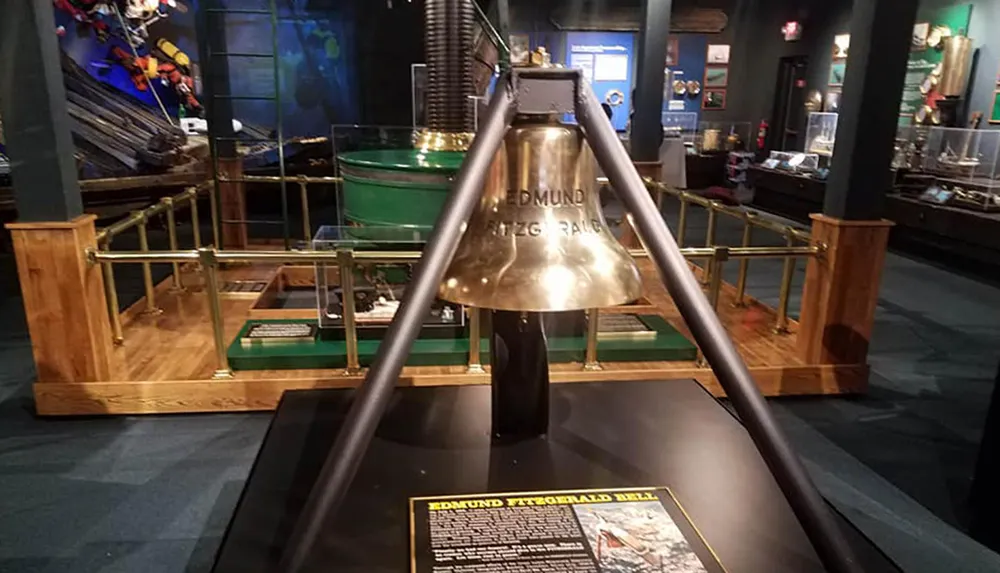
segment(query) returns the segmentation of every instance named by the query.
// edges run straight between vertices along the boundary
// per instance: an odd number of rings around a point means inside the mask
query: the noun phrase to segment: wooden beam
[[[67,222],[11,223],[6,226],[10,230],[37,372],[37,379],[40,384],[101,381],[109,379],[111,370],[112,336],[103,292],[104,284],[100,267],[86,262],[84,249],[96,246],[95,215],[84,215]]]
[[[244,250],[248,245],[247,223],[241,222],[247,220],[245,189],[245,184],[240,180],[243,176],[242,158],[227,158],[219,157],[218,164],[220,179],[230,179],[234,181],[220,181],[219,188],[220,213],[222,221],[242,221],[237,223],[221,223],[222,242],[225,249]]]

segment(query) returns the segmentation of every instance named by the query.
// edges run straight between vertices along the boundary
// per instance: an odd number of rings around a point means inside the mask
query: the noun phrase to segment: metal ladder
[[[216,100],[243,101],[266,101],[273,102],[275,109],[275,138],[257,138],[251,139],[235,137],[217,139],[227,139],[247,143],[276,143],[277,147],[282,215],[281,220],[261,219],[251,220],[223,219],[219,218],[222,224],[268,225],[282,225],[284,246],[285,250],[290,250],[291,238],[284,149],[285,141],[283,130],[283,111],[282,107],[280,66],[278,50],[278,14],[276,0],[268,0],[269,8],[205,8],[205,13],[220,15],[224,18],[229,15],[245,15],[269,18],[271,30],[271,53],[235,52],[227,50],[220,52],[211,52],[211,43],[206,43],[206,61],[202,69],[215,69],[206,67],[212,65],[211,60],[216,57],[229,58],[271,59],[273,71],[273,96],[254,96],[210,93],[210,97]],[[219,177],[217,145],[217,140],[211,145],[212,153],[212,165],[217,203],[221,206],[219,202]]]

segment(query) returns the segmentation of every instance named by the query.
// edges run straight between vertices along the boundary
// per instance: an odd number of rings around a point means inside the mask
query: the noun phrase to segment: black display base
[[[809,542],[742,425],[693,380],[662,382],[618,382],[552,385],[550,431],[546,437],[501,445],[490,444],[490,388],[483,386],[399,387],[340,510],[327,527],[305,570],[318,572],[399,573],[410,571],[409,498],[415,496],[668,485],[728,572],[799,573],[823,570]],[[274,573],[285,543],[349,408],[353,390],[287,391],[278,408],[217,557],[214,573]],[[867,573],[899,570],[843,519],[839,518]]]

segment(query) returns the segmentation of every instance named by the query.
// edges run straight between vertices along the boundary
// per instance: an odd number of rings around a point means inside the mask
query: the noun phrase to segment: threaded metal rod
[[[475,19],[475,11],[471,0],[427,0],[425,7],[425,42],[427,69],[426,114],[428,128],[433,131],[456,133],[475,132],[469,97],[474,94],[474,86],[472,68],[472,48]]]

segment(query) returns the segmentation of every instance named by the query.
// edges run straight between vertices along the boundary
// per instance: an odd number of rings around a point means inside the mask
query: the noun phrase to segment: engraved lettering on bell
[[[641,280],[634,262],[609,231],[602,213],[596,187],[594,157],[579,128],[548,116],[521,116],[515,119],[490,167],[480,204],[471,218],[438,293],[442,299],[471,306],[508,310],[547,311],[584,309],[630,303],[641,295]]]

